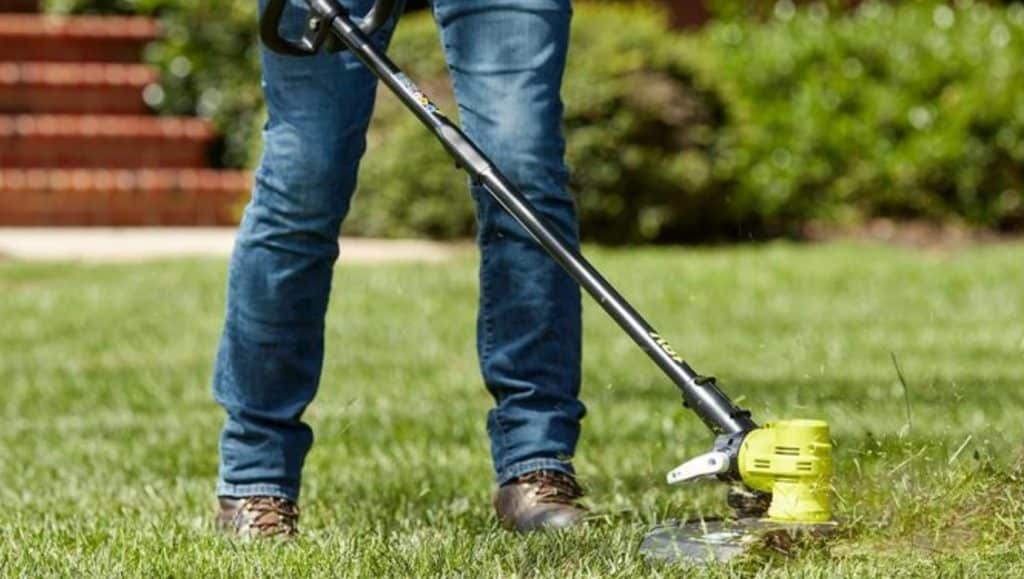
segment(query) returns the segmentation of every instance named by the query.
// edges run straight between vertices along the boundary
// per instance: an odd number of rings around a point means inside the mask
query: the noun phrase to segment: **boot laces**
[[[290,536],[296,534],[298,529],[297,525],[299,516],[299,510],[297,505],[289,500],[277,497],[248,497],[239,508],[239,514],[245,513],[250,515],[248,524],[261,536],[272,536],[281,534]]]
[[[528,473],[518,478],[518,482],[533,485],[538,502],[554,503],[572,505],[584,495],[584,491],[572,476],[556,471],[541,470]]]

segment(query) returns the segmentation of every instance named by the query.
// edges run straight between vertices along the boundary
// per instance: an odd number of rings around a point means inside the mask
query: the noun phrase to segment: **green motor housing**
[[[832,517],[831,503],[832,487],[832,448],[828,424],[821,420],[791,419],[771,422],[750,432],[744,439],[738,452],[738,469],[743,483],[753,489],[772,494],[772,499],[767,515],[768,520],[789,523],[818,523],[830,521]]]

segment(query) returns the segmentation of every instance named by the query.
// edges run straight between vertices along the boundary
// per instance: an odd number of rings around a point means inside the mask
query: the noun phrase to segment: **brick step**
[[[5,13],[26,13],[37,12],[39,8],[39,4],[37,0],[0,0],[0,12]]]
[[[143,114],[149,111],[143,100],[142,93],[146,86],[158,82],[158,73],[150,67],[134,64],[88,63],[24,63],[0,62],[0,113],[78,113]]]
[[[77,16],[71,17],[60,17],[38,14],[0,14],[0,61],[91,62],[136,62],[140,59],[143,46],[158,37],[158,25],[153,19],[138,17]]]
[[[0,226],[78,225],[135,226],[169,225],[186,226],[235,224],[242,205],[247,198],[251,180],[247,173],[237,171],[144,169],[140,170],[74,169],[0,169]]]
[[[209,147],[216,136],[208,120],[190,118],[107,115],[0,115],[0,167],[151,168],[199,168],[207,165]]]

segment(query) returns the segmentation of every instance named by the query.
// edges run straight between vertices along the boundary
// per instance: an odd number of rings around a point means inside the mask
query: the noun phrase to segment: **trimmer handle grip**
[[[345,10],[337,0],[306,0],[311,9],[302,38],[298,41],[287,40],[280,33],[280,24],[288,0],[268,0],[259,20],[261,40],[268,49],[276,53],[294,56],[309,56],[318,52],[326,41],[329,50],[336,51],[345,50],[345,46],[333,38],[330,34],[329,26],[333,16]],[[384,26],[395,13],[399,5],[399,0],[377,0],[358,27],[369,36]]]

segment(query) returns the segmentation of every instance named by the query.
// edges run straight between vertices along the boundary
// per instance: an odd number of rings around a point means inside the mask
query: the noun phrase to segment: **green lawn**
[[[0,264],[0,571],[13,576],[355,576],[494,575],[583,576],[688,575],[682,567],[647,568],[634,552],[647,525],[664,518],[723,512],[722,488],[713,483],[667,488],[663,473],[709,446],[710,438],[696,418],[680,407],[677,392],[593,304],[586,311],[584,398],[590,408],[576,462],[598,520],[581,532],[521,538],[497,529],[488,503],[492,484],[483,417],[491,401],[479,381],[473,336],[476,296],[475,259],[437,265],[340,266],[336,274],[322,393],[307,415],[318,436],[304,479],[302,538],[287,546],[234,544],[211,529],[220,409],[211,401],[208,384],[223,302],[225,262],[179,261],[145,265]],[[1020,576],[1024,571],[1024,471],[1016,470],[1024,430],[1024,245],[996,245],[936,254],[863,245],[769,245],[736,248],[594,251],[594,259],[696,369],[719,376],[725,389],[755,411],[755,418],[824,417],[831,423],[836,445],[836,504],[846,529],[828,554],[813,551],[789,560],[766,556],[712,571],[724,575],[805,576]],[[908,385],[910,418],[892,360],[898,359]]]

